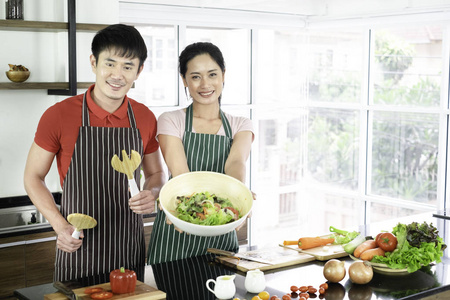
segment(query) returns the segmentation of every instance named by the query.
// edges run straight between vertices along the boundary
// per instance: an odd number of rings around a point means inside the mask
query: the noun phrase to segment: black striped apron
[[[127,175],[115,171],[111,165],[111,159],[116,153],[122,161],[121,150],[125,149],[129,155],[132,149],[143,155],[143,144],[130,103],[128,103],[128,115],[131,128],[91,127],[85,93],[83,101],[82,116],[82,123],[69,168],[63,184],[63,190],[61,204],[61,214],[65,217],[71,213],[81,213],[89,215],[97,220],[97,226],[92,229],[83,230],[84,235],[82,247],[73,253],[68,253],[57,249],[55,267],[55,281],[82,280],[90,285],[109,281],[109,271],[123,267],[133,270],[137,273],[138,280],[144,281],[145,257],[145,245],[142,216],[132,212],[128,205],[129,193]],[[134,172],[134,178],[140,179],[140,167]]]
[[[206,248],[215,248],[237,252],[239,247],[236,232],[234,230],[226,234],[215,237],[207,237],[192,235],[181,233],[175,230],[173,225],[166,225],[166,217],[163,211],[159,210],[155,219],[149,245],[147,260],[147,264],[153,264],[206,254]],[[193,109],[191,104],[186,111],[186,126],[183,141],[188,166],[190,171],[210,171],[224,173],[225,163],[231,147],[232,141],[232,132],[228,120],[220,109],[220,115],[226,136],[212,134],[192,133],[193,113]]]

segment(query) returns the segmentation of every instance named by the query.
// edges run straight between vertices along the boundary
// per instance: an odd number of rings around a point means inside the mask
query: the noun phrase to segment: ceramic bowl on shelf
[[[161,205],[168,219],[178,228],[189,234],[204,236],[215,236],[224,234],[233,230],[244,222],[251,210],[253,203],[253,196],[250,190],[240,181],[230,176],[215,172],[199,171],[182,174],[171,179],[163,186],[160,192],[159,199]],[[183,196],[190,195],[201,192],[209,192],[218,196],[229,199],[232,203],[240,212],[241,218],[235,221],[222,225],[200,225],[187,222],[178,218],[176,210],[177,202],[177,196]]]
[[[30,75],[30,71],[6,71],[6,75],[10,81],[11,80],[13,82],[22,82],[26,81],[29,77]]]

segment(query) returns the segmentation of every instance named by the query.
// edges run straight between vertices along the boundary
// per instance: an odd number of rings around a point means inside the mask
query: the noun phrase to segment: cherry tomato
[[[105,291],[101,292],[99,292],[91,294],[90,297],[93,299],[109,299],[113,297],[113,293]]]
[[[383,233],[382,233],[378,236],[378,240],[376,242],[378,246],[379,247],[383,250],[387,252],[391,252],[396,249],[397,245],[397,240],[396,236],[391,233],[387,232]]]
[[[291,300],[291,296],[288,294],[282,296],[282,300]]]
[[[292,292],[296,292],[300,289],[296,286],[294,285],[290,287],[290,289]]]
[[[95,287],[91,288],[88,288],[84,290],[84,294],[88,294],[88,295],[90,294],[104,291],[104,289],[100,287]]]

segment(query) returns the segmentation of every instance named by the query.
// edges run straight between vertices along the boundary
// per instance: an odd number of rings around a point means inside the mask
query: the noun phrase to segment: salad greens
[[[177,196],[177,205],[176,210],[178,213],[178,218],[191,223],[202,225],[222,225],[238,219],[241,217],[239,212],[228,199],[219,197],[214,194],[210,194],[209,192],[204,192],[200,193],[196,193],[191,196]]]
[[[399,223],[394,227],[392,232],[397,238],[398,243],[396,249],[392,252],[386,252],[385,256],[375,256],[372,262],[387,264],[390,268],[397,269],[407,268],[408,272],[412,273],[424,266],[426,266],[433,262],[441,262],[441,258],[446,247],[441,237],[439,237],[437,229],[431,224],[414,222],[408,225]]]

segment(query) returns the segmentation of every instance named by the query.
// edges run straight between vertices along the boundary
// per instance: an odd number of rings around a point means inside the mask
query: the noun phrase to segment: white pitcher
[[[214,294],[219,299],[228,299],[233,298],[236,292],[236,288],[234,283],[235,275],[222,275],[224,276],[219,276],[215,279],[217,280],[212,279],[208,279],[206,282],[206,286],[208,290]],[[213,282],[214,284],[214,290],[211,289],[209,283],[210,283]]]
[[[266,286],[265,280],[264,273],[258,269],[248,271],[247,272],[245,280],[245,287],[248,292],[253,293],[258,293],[263,292]]]

